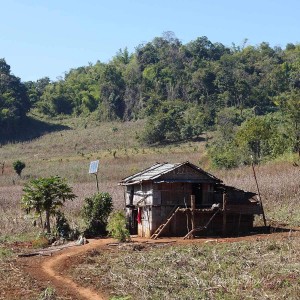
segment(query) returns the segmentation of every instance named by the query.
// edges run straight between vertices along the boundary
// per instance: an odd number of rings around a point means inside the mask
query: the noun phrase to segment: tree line
[[[21,82],[20,78],[16,77],[11,73],[10,66],[6,63],[5,59],[0,59],[0,135],[8,135],[12,134],[17,131],[22,121],[26,118],[26,114],[30,108],[30,102],[27,89],[25,84]]]
[[[53,81],[46,77],[33,82],[21,83],[19,79],[11,74],[5,61],[1,59],[0,68],[1,79],[0,88],[0,123],[10,130],[15,130],[19,119],[24,117],[30,108],[36,108],[40,113],[53,117],[59,115],[90,115],[99,121],[120,120],[135,120],[141,118],[147,118],[145,129],[140,135],[140,141],[150,144],[197,138],[204,131],[211,129],[218,130],[218,139],[211,144],[209,151],[214,158],[214,163],[219,166],[237,165],[245,161],[251,151],[257,160],[266,157],[273,157],[285,151],[299,151],[300,45],[290,43],[283,49],[277,46],[271,47],[266,41],[256,46],[247,45],[246,41],[241,45],[226,46],[221,43],[213,43],[204,35],[184,45],[172,32],[166,32],[160,37],[156,37],[151,41],[137,46],[133,54],[126,49],[120,49],[109,63],[98,62],[68,71],[63,78]],[[253,136],[260,136],[260,141],[248,140],[252,129]],[[237,159],[234,153],[238,150],[243,154]],[[273,140],[264,141],[264,137],[270,139],[270,131]],[[284,140],[285,147],[279,147]]]

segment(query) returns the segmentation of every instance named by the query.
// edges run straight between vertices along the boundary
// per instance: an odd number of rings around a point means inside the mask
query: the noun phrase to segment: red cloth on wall
[[[138,224],[142,223],[141,222],[141,208],[138,208],[137,219]]]

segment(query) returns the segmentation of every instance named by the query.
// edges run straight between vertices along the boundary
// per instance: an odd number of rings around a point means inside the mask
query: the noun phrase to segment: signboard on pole
[[[97,174],[99,165],[99,160],[95,160],[97,161],[93,161],[90,163],[89,170],[89,174]]]

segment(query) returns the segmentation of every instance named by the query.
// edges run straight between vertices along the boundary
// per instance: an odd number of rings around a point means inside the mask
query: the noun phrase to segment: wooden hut
[[[171,164],[167,163],[158,163],[142,171],[123,179],[119,184],[125,186],[125,204],[129,227],[131,234],[137,234],[142,237],[177,236],[191,237],[196,234],[205,235],[221,234],[226,235],[233,235],[251,231],[253,227],[254,215],[259,215],[263,213],[262,207],[255,194],[232,187],[224,185],[220,179],[189,162]]]

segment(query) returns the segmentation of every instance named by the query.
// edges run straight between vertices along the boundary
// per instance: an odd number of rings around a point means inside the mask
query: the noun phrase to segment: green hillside
[[[63,78],[53,81],[46,77],[33,82],[23,82],[14,75],[4,58],[0,62],[0,142],[27,141],[49,132],[68,129],[58,122],[55,126],[37,120],[28,116],[37,115],[52,119],[67,118],[82,118],[92,120],[97,123],[117,121],[121,122],[143,120],[145,125],[137,130],[136,136],[140,145],[157,145],[198,140],[204,132],[217,131],[216,137],[209,145],[208,155],[215,167],[230,168],[251,163],[251,154],[255,163],[271,160],[285,153],[299,152],[300,136],[299,130],[300,116],[300,45],[290,43],[283,49],[279,47],[272,47],[266,42],[256,45],[233,45],[229,47],[219,43],[213,43],[205,36],[184,44],[170,31],[151,41],[138,46],[133,54],[126,49],[120,49],[108,63],[99,62],[68,70]]]

